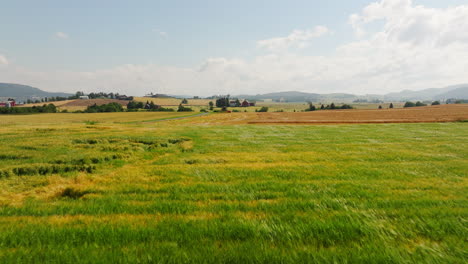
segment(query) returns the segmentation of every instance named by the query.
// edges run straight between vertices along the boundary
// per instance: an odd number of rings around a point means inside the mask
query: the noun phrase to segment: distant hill
[[[38,97],[42,98],[45,97],[57,97],[55,96],[66,97],[73,95],[66,93],[59,93],[47,92],[31,86],[17,84],[5,83],[0,83],[0,97],[9,97],[14,98],[17,100],[24,100],[29,98]]]
[[[468,99],[468,84],[461,84],[463,85],[458,85],[441,88],[432,88],[416,91],[409,90],[381,95],[376,94],[368,95],[358,95],[341,93],[323,94],[301,92],[293,91],[272,93],[252,95],[238,95],[232,97],[243,98],[250,100],[269,100],[278,101],[283,100],[287,102],[304,102],[308,101],[317,102],[329,102],[333,101],[338,102],[351,102],[357,99],[374,99],[388,101],[428,101],[450,99]]]
[[[468,99],[468,85],[467,85],[445,92],[434,97],[434,99],[438,100],[453,99]]]
[[[468,84],[462,84],[460,85],[450,86],[442,88],[434,88],[426,89],[418,91],[405,90],[397,93],[389,93],[384,96],[384,100],[388,101],[395,100],[440,100],[453,98],[460,99],[468,99]]]
[[[351,94],[338,93],[330,94],[324,94],[310,93],[294,91],[289,91],[285,92],[281,92],[264,94],[252,95],[239,95],[233,97],[241,98],[245,98],[249,100],[271,100],[275,101],[298,102],[303,102],[310,101],[314,102],[336,100],[341,102],[350,101],[355,100],[353,99],[359,98],[355,95]]]
[[[301,92],[293,91],[289,91],[287,92],[281,92],[264,94],[250,95],[242,95],[236,96],[234,97],[245,98],[249,100],[272,100],[276,101],[283,100],[290,102],[316,101],[319,97],[320,95],[318,94]]]

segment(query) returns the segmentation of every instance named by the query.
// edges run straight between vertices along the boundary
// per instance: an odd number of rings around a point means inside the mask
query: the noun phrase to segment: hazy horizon
[[[150,93],[209,96],[216,94],[257,94],[287,91],[316,93],[383,94],[405,90],[419,90],[468,83],[468,18],[468,1],[402,0],[312,1],[204,1],[138,1],[95,1],[65,2],[56,0],[36,1],[18,1],[2,3],[0,35],[0,82],[23,84],[54,92],[97,91],[139,95]]]

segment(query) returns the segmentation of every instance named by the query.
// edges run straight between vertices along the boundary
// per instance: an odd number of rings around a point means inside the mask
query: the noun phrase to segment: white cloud
[[[9,62],[5,56],[1,54],[0,55],[0,65],[8,65],[9,63]]]
[[[292,48],[303,48],[309,44],[312,39],[320,37],[330,32],[328,28],[323,26],[317,26],[312,30],[294,30],[292,33],[285,37],[280,37],[257,41],[257,47],[273,52],[283,51]]]
[[[57,38],[62,39],[68,39],[69,37],[69,35],[63,32],[56,32],[55,35]]]
[[[127,94],[140,95],[151,92],[198,95],[256,93],[291,90],[326,93],[331,92],[370,93],[381,93],[406,89],[420,89],[468,82],[468,18],[468,5],[438,9],[415,5],[409,0],[383,0],[368,5],[361,12],[350,17],[350,21],[357,31],[366,32],[360,38],[337,47],[334,53],[324,56],[305,56],[293,51],[299,47],[330,31],[326,29],[317,29],[306,31],[296,31],[284,38],[277,38],[258,42],[259,47],[268,49],[271,53],[248,60],[240,58],[209,58],[195,68],[183,68],[154,65],[127,65],[89,72],[41,72],[17,67],[14,63],[7,67],[0,67],[0,75],[4,81],[28,84],[57,91],[115,91]],[[366,30],[367,26],[377,22],[373,27],[374,31]],[[289,48],[289,52],[282,51]]]

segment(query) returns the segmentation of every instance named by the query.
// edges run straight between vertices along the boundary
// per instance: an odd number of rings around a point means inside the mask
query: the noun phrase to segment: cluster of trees
[[[158,105],[154,104],[154,103],[152,100],[151,102],[147,101],[145,105],[143,102],[130,101],[127,105],[127,110],[131,112],[132,111],[138,111],[138,109],[145,109],[149,111],[169,112],[173,112],[175,110],[171,108],[164,108]]]
[[[229,95],[227,96],[221,97],[217,99],[216,100],[216,107],[221,107],[221,108],[225,107],[229,107],[230,103],[229,105],[230,100],[230,96]]]
[[[120,104],[113,102],[111,103],[98,106],[97,104],[91,105],[93,106],[88,106],[86,110],[83,112],[89,113],[93,113],[112,112],[123,112],[124,110],[121,104]]]
[[[416,103],[408,101],[408,103],[407,101],[404,105],[404,108],[413,107],[417,107],[426,106],[428,105],[419,101],[416,102]]]
[[[123,97],[125,97],[129,99],[129,100],[133,100],[133,97],[128,97],[124,95],[120,95],[119,93],[106,93],[102,92],[96,93],[93,92],[86,95],[91,99],[105,98],[112,99],[119,99]],[[84,96],[84,94],[85,93],[81,92],[81,96]],[[78,95],[76,99],[80,97]]]
[[[337,106],[333,103],[329,104],[331,105],[326,105],[326,106],[322,104],[320,107],[320,110],[327,110],[344,109],[352,109],[354,108],[350,105],[346,104],[340,105],[342,106]],[[310,102],[309,103],[309,107],[305,110],[308,111],[313,111],[317,110],[317,107],[315,106]]]
[[[79,91],[74,94],[74,95],[67,97],[55,96],[57,97],[47,97],[39,99],[34,100],[30,99],[27,99],[26,102],[28,104],[34,103],[49,102],[72,100],[79,99],[81,95],[82,96],[86,96],[84,92]],[[87,95],[89,99],[96,99],[101,98],[110,99],[131,100],[133,100],[133,97],[129,97],[125,95],[121,95],[118,93],[106,93],[102,92],[96,93],[93,92]]]
[[[8,108],[4,107],[0,108],[0,114],[23,114],[44,113],[56,113],[57,109],[55,105],[51,104],[44,104],[43,106],[23,107],[16,107]]]

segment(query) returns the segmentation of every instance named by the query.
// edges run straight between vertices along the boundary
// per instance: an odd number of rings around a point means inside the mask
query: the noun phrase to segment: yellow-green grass
[[[317,126],[195,125],[188,119],[152,123],[134,122],[168,117],[178,113],[115,113],[117,114],[63,115],[0,116],[0,153],[0,263],[129,263],[345,263],[465,263],[466,257],[467,217],[468,125],[464,123]]]

